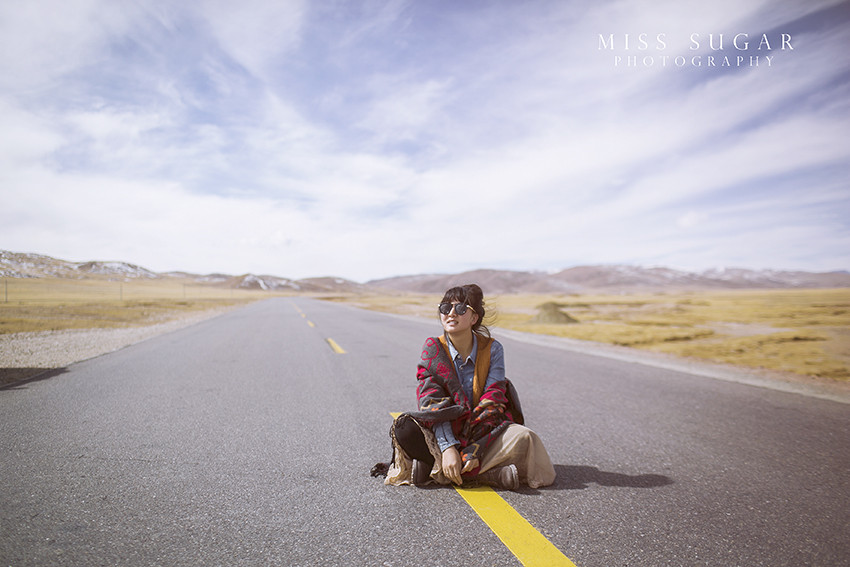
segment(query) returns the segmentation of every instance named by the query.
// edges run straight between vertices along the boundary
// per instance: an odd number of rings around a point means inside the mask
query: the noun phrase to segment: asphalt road
[[[48,377],[0,391],[0,565],[189,565],[518,566],[519,562],[452,488],[388,487],[368,474],[372,465],[390,458],[389,412],[414,408],[415,366],[424,338],[440,331],[436,317],[431,324],[302,298],[268,300],[70,367]],[[540,434],[556,466],[558,482],[547,488],[500,495],[578,567],[850,565],[850,405],[503,338],[508,372],[519,388],[528,424]],[[326,339],[331,338],[347,352],[334,353]]]

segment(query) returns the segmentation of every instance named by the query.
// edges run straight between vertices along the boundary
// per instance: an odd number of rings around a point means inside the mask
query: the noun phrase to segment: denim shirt
[[[463,390],[471,402],[473,395],[474,370],[478,344],[477,336],[473,333],[473,347],[469,356],[464,361],[447,336],[448,348]],[[490,347],[491,353],[490,367],[485,384],[485,391],[491,384],[505,379],[505,368],[503,347],[498,341],[493,340]],[[459,444],[452,431],[451,422],[443,422],[433,425],[433,431],[441,451],[444,451],[450,447]]]

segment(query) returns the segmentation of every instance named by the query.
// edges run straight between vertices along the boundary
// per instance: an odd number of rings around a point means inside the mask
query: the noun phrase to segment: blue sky
[[[455,272],[479,268],[554,270],[585,264],[659,265],[692,270],[731,266],[822,271],[850,268],[850,2],[788,0],[571,2],[567,1],[239,1],[164,1],[38,0],[0,5],[0,249],[47,254],[69,260],[123,260],[155,270],[271,274],[296,278],[331,275],[362,281],[395,275]]]

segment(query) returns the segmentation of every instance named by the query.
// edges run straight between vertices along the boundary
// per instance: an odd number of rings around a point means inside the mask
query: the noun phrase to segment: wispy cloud
[[[325,4],[272,1],[115,4],[99,0],[45,1],[0,6],[0,226],[0,247],[76,259],[122,259],[160,270],[259,272],[294,277],[331,274],[361,280],[403,273],[444,272],[474,268],[555,269],[587,263],[663,264],[694,269],[726,265],[822,270],[850,268],[850,149],[850,79],[850,2],[773,1],[694,3],[641,1],[568,3],[543,1],[519,4],[384,2]],[[792,48],[781,50],[782,33],[791,36]],[[708,42],[724,34],[722,52]],[[772,49],[757,49],[766,33]]]

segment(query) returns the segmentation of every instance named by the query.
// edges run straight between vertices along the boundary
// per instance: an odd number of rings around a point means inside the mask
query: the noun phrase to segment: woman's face
[[[477,314],[471,308],[467,308],[463,315],[457,315],[456,308],[459,302],[452,301],[452,308],[449,314],[440,313],[441,322],[445,331],[450,334],[458,334],[467,332],[471,332],[472,326],[477,322],[478,318]]]

